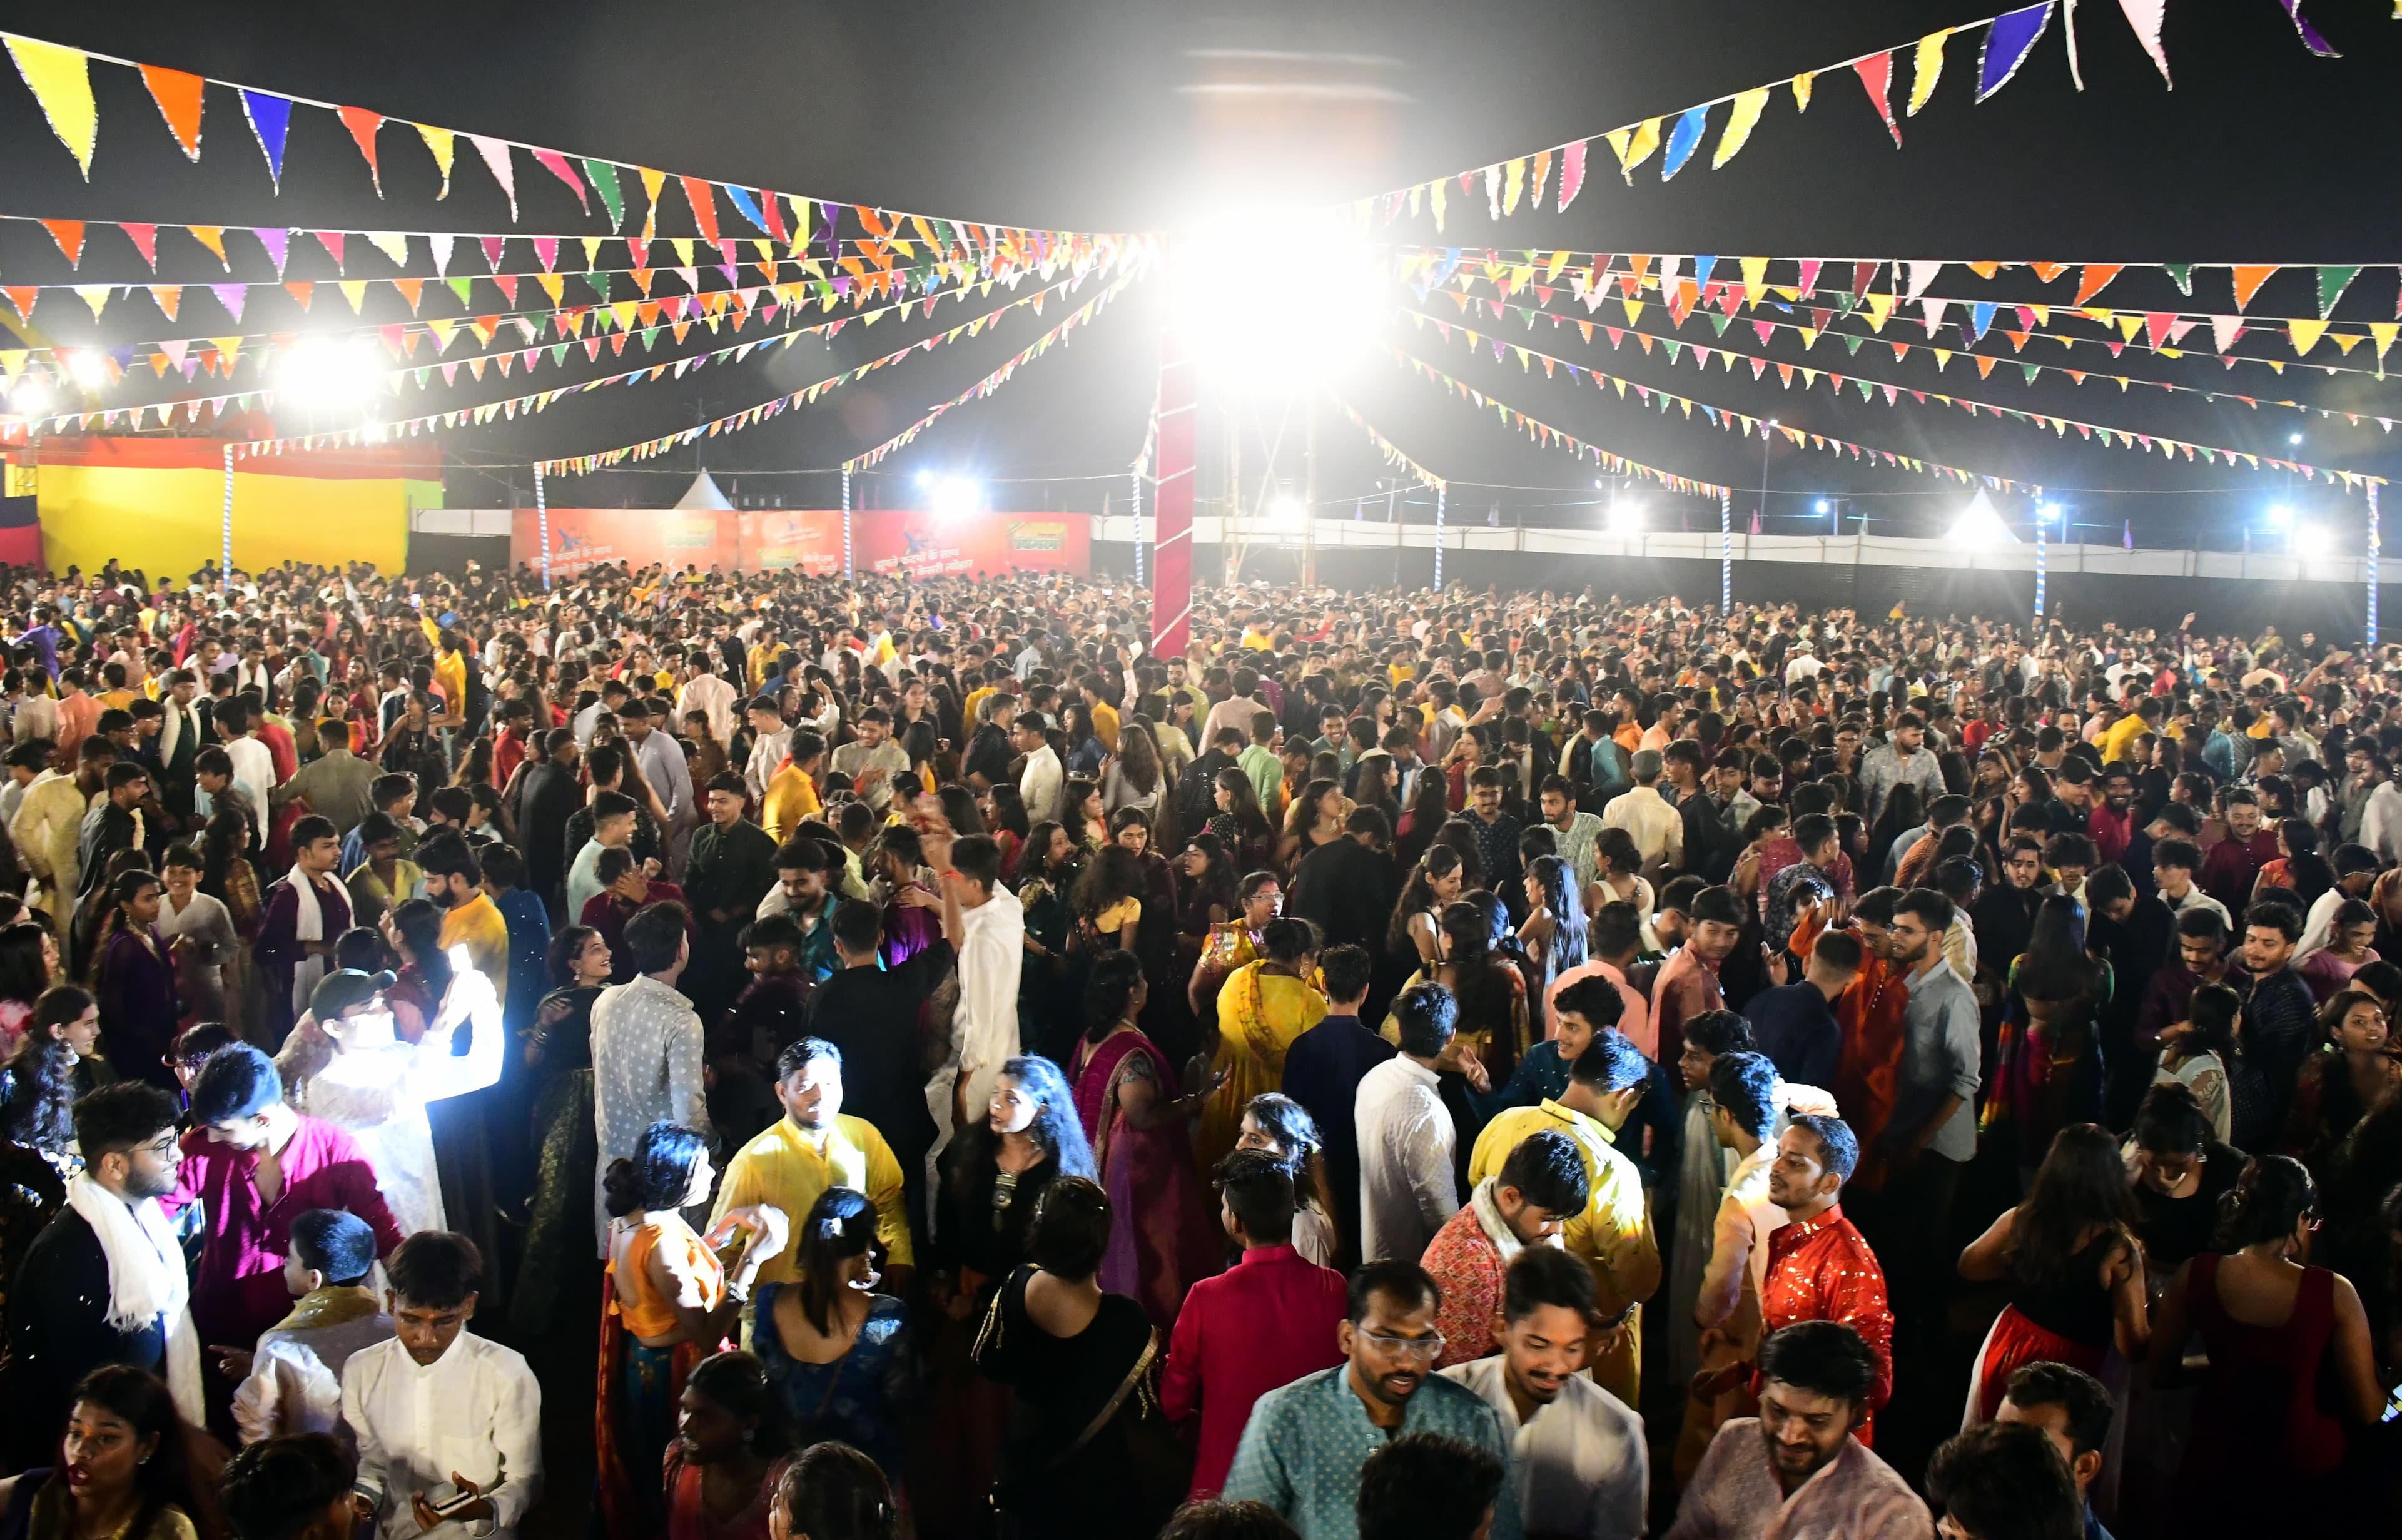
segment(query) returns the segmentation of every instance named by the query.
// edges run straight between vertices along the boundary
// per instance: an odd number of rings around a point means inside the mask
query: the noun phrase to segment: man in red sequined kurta
[[[1767,1275],[1760,1299],[1764,1327],[1769,1334],[1801,1320],[1829,1320],[1849,1325],[1872,1350],[1880,1367],[1857,1436],[1863,1445],[1872,1444],[1873,1412],[1891,1396],[1893,1317],[1882,1268],[1860,1232],[1843,1216],[1839,1201],[1843,1185],[1857,1165],[1859,1144],[1841,1119],[1795,1114],[1782,1136],[1769,1179],[1769,1201],[1786,1211],[1789,1223],[1769,1233]]]
[[[1863,967],[1833,1004],[1841,1032],[1841,1056],[1832,1090],[1839,1108],[1863,1148],[1873,1148],[1894,1107],[1904,1038],[1903,1024],[1909,996],[1906,970],[1892,960],[1887,926],[1893,916],[1892,889],[1880,889],[1864,896],[1854,916],[1863,948]],[[1795,932],[1792,946],[1797,956],[1806,956],[1823,925],[1815,914]],[[1862,1191],[1873,1190],[1882,1185],[1883,1170],[1872,1167],[1859,1174]]]

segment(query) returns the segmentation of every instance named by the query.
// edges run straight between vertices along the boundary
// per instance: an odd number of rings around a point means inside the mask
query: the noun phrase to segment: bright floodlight
[[[286,402],[311,411],[326,410],[340,411],[359,407],[386,386],[385,361],[374,341],[363,338],[340,342],[325,337],[303,337],[285,353],[279,367],[278,383]]]
[[[1828,514],[1830,510],[1830,504],[1828,499],[1820,499],[1815,502],[1815,510],[1817,514]]]
[[[2036,511],[2038,521],[2045,523],[2051,523],[2060,521],[2063,516],[2063,510],[2059,504],[2046,503],[2039,506]]]
[[[14,414],[29,419],[48,415],[56,405],[55,395],[45,383],[30,377],[21,379],[8,397],[10,409]]]
[[[1172,254],[1174,318],[1204,368],[1213,375],[1264,388],[1325,378],[1365,355],[1390,318],[1392,304],[1385,270],[1374,250],[1329,219],[1271,220],[1249,213],[1204,222],[1176,238]]]
[[[2299,432],[2289,433],[2288,440],[2289,445],[2298,447],[2303,443],[2303,436]]]
[[[969,516],[980,511],[982,504],[982,490],[978,484],[965,477],[945,476],[934,481],[932,496],[932,508],[939,519],[951,520]]]
[[[94,351],[79,350],[66,355],[66,365],[69,376],[76,385],[88,392],[97,392],[111,382],[105,356]]]
[[[2284,503],[2271,506],[2267,512],[2267,520],[2271,528],[2279,529],[2290,529],[2294,521],[2294,510]]]
[[[1607,528],[1611,534],[1625,536],[1639,533],[1643,528],[1640,505],[1631,501],[1612,503],[1607,514]]]
[[[931,488],[935,480],[932,471],[920,469],[916,474],[916,484],[921,488]]]
[[[2332,557],[2335,553],[2334,532],[2324,525],[2312,523],[2297,527],[2291,535],[2290,549],[2293,555],[2309,559],[2321,559]]]
[[[1954,544],[1968,549],[1989,549],[2015,543],[2017,539],[1985,494],[1980,491],[1950,529],[1950,540]]]

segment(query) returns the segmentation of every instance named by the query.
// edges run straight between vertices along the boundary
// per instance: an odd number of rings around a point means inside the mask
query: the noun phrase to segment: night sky
[[[1354,197],[1554,144],[1992,14],[1997,0],[1734,0],[1235,5],[584,3],[57,5],[0,4],[0,27],[153,63],[677,172],[962,218],[1097,230],[1170,229],[1242,210],[1242,259],[1222,281],[1236,296],[1286,294],[1313,281],[1274,210]],[[2011,86],[1974,105],[1977,37],[1954,41],[1941,89],[1895,148],[1849,72],[1821,77],[1805,117],[1781,90],[1739,158],[1709,171],[1723,108],[1694,163],[1663,186],[1655,158],[1627,188],[1600,142],[1573,209],[1489,222],[1477,194],[1455,197],[1447,232],[1404,217],[1377,240],[1735,255],[2317,264],[2393,261],[2391,84],[2402,37],[2381,0],[2312,0],[2306,10],[2345,58],[2312,58],[2274,0],[2190,0],[2170,7],[2168,91],[2110,0],[2085,0],[2078,18],[2086,90],[2069,83],[2058,19]],[[463,143],[448,201],[415,135],[385,130],[383,201],[329,114],[297,116],[280,198],[229,93],[211,91],[202,161],[187,164],[131,73],[97,67],[101,143],[88,186],[10,73],[0,86],[0,213],[54,217],[464,230],[510,229],[507,205]],[[1721,406],[1912,454],[2047,484],[2092,540],[2228,546],[2274,501],[2342,527],[2358,503],[2270,474],[2176,462],[1931,406],[1874,405],[1608,347],[1548,326],[1510,338]],[[1124,507],[1125,469],[1144,436],[1166,283],[1136,286],[1070,346],[1029,364],[999,397],[959,408],[863,485],[863,498],[902,503],[919,469],[993,478],[998,506]],[[488,507],[530,490],[529,460],[602,449],[735,410],[989,308],[997,298],[694,375],[566,402],[528,421],[449,433],[450,502]],[[2380,430],[2049,377],[2035,385],[1868,346],[1853,361],[1822,341],[1810,364],[2124,428],[2397,474],[2402,454]],[[701,461],[740,497],[827,507],[835,479],[761,474],[835,465],[962,388],[1056,321],[1055,309],[886,370],[813,407],[701,447]],[[1453,488],[1453,517],[1592,520],[1593,468],[1531,445],[1367,351],[1336,381],[1344,397]],[[1680,474],[1733,484],[1739,518],[1759,501],[1760,445],[1393,326],[1390,336],[1445,369],[1581,437]],[[1788,447],[1769,456],[1769,532],[1798,532],[1821,494],[1886,532],[1935,532],[1967,502],[1961,487]],[[2402,388],[2368,375],[2154,358],[2129,349],[2127,374],[2402,416]],[[0,282],[148,282],[150,275],[112,233],[74,275],[37,227],[0,230]],[[1346,420],[1321,417],[1320,499],[1346,508],[1391,474]],[[553,487],[555,502],[666,503],[697,462],[689,449],[654,466]],[[606,222],[520,155],[518,231],[600,234]],[[48,303],[36,342],[126,342],[162,335],[145,302],[93,322]],[[2192,301],[2150,273],[2120,280],[2102,302],[2126,309],[2231,309],[2223,274],[2200,275]],[[1936,294],[2066,305],[2074,282],[1982,284],[1953,268]],[[458,387],[407,393],[395,414],[501,398],[530,387],[462,376]],[[1187,87],[1266,78],[1341,84],[1342,99],[1212,95]],[[2347,322],[2396,316],[2391,270],[2364,273],[2336,314]],[[333,300],[252,312],[245,332],[356,322]],[[2273,279],[2253,312],[2312,315],[2311,277]],[[1717,523],[1713,505],[1643,492],[1656,525]],[[1282,417],[1271,391],[1249,427],[1249,479]],[[160,279],[226,278],[178,241]],[[2083,363],[2101,354],[2036,340],[2025,359]],[[312,247],[289,276],[331,280],[332,264]],[[1277,468],[1299,486],[1298,417]],[[729,342],[701,330],[655,361]],[[544,384],[605,372],[578,359]],[[235,277],[273,276],[250,247]],[[1740,320],[1725,342],[1763,351]],[[1804,361],[1784,333],[1768,356]],[[1699,319],[1677,336],[1716,343]]]

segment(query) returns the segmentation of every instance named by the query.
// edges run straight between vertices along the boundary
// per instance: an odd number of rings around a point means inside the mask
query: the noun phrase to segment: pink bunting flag
[[[535,149],[531,152],[537,162],[572,188],[577,196],[580,207],[588,214],[590,211],[587,186],[571,162],[561,153],[552,150]]]
[[[1853,67],[1898,148],[1902,144],[1901,137],[1890,101],[1890,91],[1893,60],[1890,49],[1856,62]]]
[[[1584,178],[1588,141],[1577,141],[1564,147],[1557,207],[1559,212],[1565,212],[1577,197]]]
[[[2161,41],[2161,34],[2166,0],[2119,0],[2120,7],[2142,46],[2166,82],[2173,88],[2173,82]]]
[[[319,242],[333,259],[339,273],[342,269],[344,257],[345,237],[343,232],[320,230],[311,232]]]
[[[157,270],[156,249],[156,226],[151,224],[122,223],[119,227],[132,241],[154,274]]]
[[[518,218],[510,144],[504,140],[471,134],[467,136],[508,198],[512,224]]]

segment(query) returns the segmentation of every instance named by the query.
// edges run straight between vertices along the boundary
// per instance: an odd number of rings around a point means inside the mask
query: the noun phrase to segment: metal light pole
[[[2366,619],[2366,649],[2373,653],[2378,644],[2379,626],[2379,589],[2381,545],[2378,483],[2372,480],[2367,484],[2367,584]]]
[[[1445,488],[1439,486],[1435,511],[1434,538],[1433,585],[1438,597],[1443,589],[1443,566],[1445,515]]]
[[[2036,512],[2036,557],[2034,616],[2039,629],[2046,607],[2047,570],[2046,525],[2051,515],[2051,506],[2041,502],[2042,488],[2036,488],[2038,501]]]
[[[1732,617],[1732,570],[1731,488],[1721,488],[1721,617]]]
[[[846,463],[841,470],[842,525],[844,574],[847,583],[854,580],[852,504],[852,474],[850,466]]]

